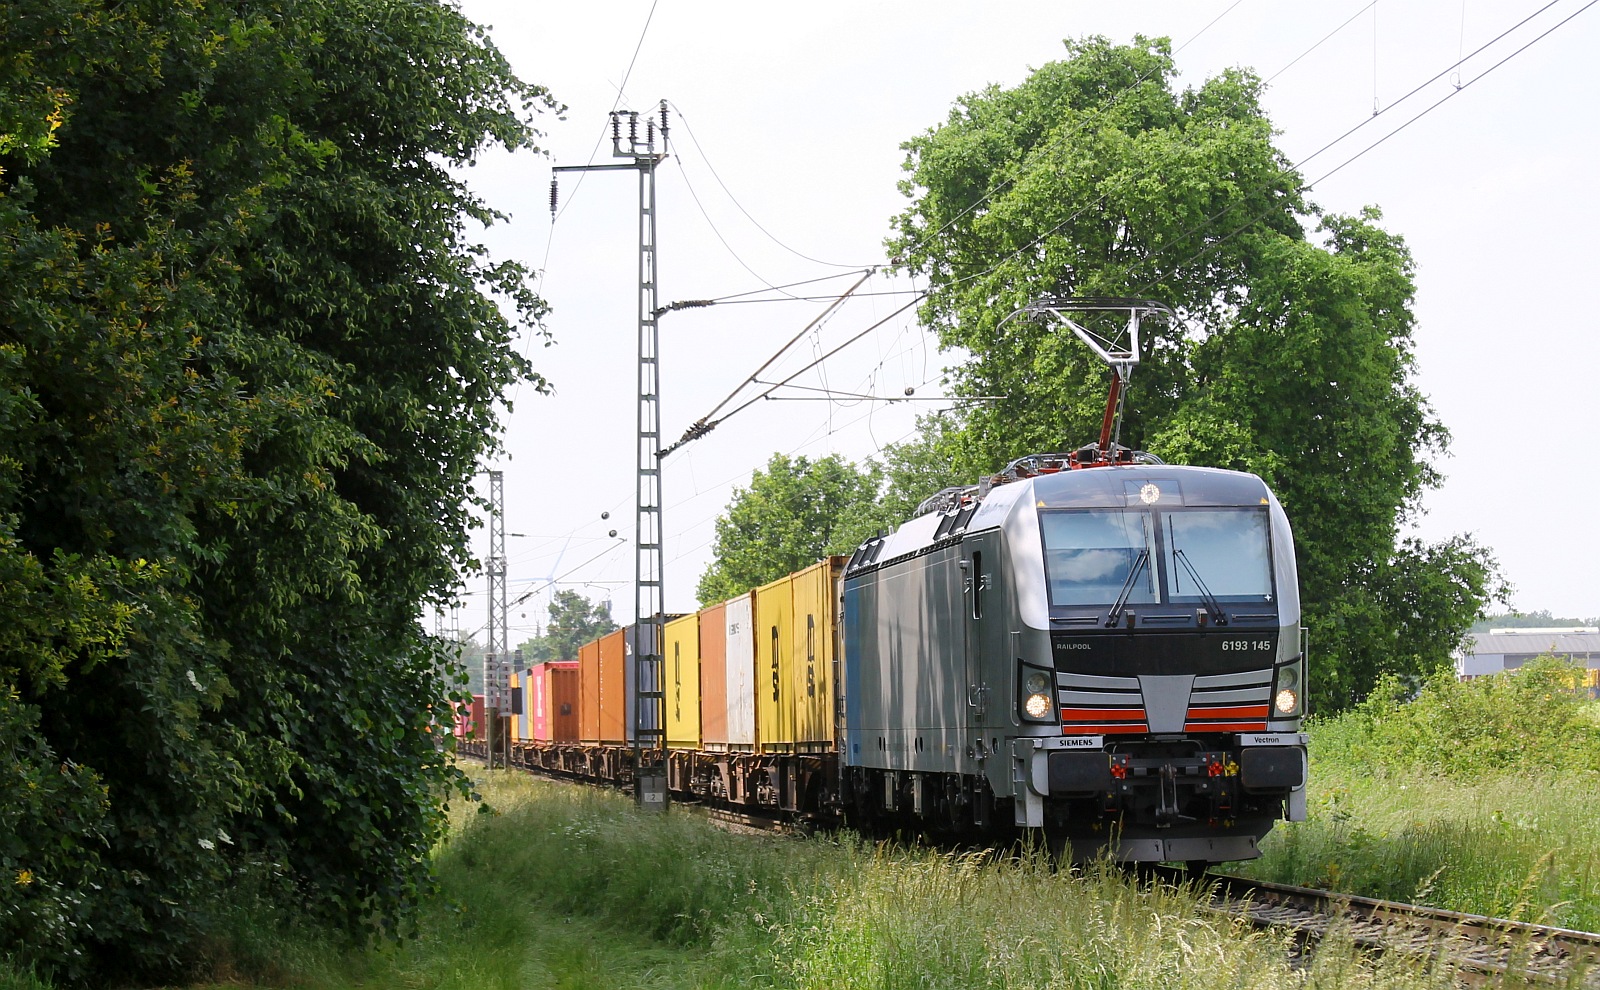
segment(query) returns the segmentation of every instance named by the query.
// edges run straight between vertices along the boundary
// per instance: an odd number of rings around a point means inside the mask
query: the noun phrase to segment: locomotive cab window
[[[1111,603],[1118,597],[1132,572],[1137,572],[1128,600],[1131,604],[1157,602],[1156,589],[1157,551],[1150,512],[1117,509],[1105,510],[1056,510],[1039,514],[1045,550],[1045,565],[1051,605],[1082,605]]]
[[[1265,510],[1245,508],[1235,509],[1174,511],[1163,513],[1166,573],[1169,600],[1190,601],[1202,599],[1207,591],[1218,599],[1248,599],[1269,600],[1272,596],[1272,575],[1269,541],[1269,522]]]
[[[1051,606],[1105,605],[1115,602],[1132,574],[1134,580],[1125,604],[1200,602],[1208,599],[1271,601],[1272,575],[1268,516],[1265,509],[1244,507],[1212,509],[1129,509],[1053,510],[1039,514]]]

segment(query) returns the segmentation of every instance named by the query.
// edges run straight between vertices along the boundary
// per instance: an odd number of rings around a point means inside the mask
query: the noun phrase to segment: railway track
[[[1303,942],[1314,943],[1335,930],[1344,933],[1357,947],[1376,952],[1401,952],[1446,961],[1466,984],[1519,984],[1600,988],[1600,935],[1541,925],[1221,875],[1206,876],[1206,894],[1214,911],[1245,918],[1257,927],[1290,929]],[[1182,871],[1162,871],[1165,878],[1177,883],[1188,879]]]

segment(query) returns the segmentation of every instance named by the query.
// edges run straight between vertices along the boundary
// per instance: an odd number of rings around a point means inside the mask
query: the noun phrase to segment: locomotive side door
[[[1009,698],[1009,690],[1004,678],[1007,611],[999,529],[964,537],[962,545],[963,592],[966,636],[966,719],[968,726],[985,725],[994,721]]]

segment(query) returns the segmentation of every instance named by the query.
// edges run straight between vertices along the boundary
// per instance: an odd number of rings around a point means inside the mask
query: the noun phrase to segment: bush
[[[1466,682],[1439,676],[1413,692],[1391,679],[1359,706],[1337,717],[1311,723],[1312,775],[1309,820],[1279,827],[1264,841],[1262,858],[1243,869],[1265,879],[1501,917],[1514,917],[1600,931],[1600,849],[1592,823],[1600,812],[1600,705],[1580,690],[1583,671],[1545,656],[1513,672]]]
[[[21,964],[46,963],[72,975],[83,971],[79,934],[94,923],[85,892],[108,881],[99,857],[107,829],[105,787],[91,770],[60,759],[37,735],[38,710],[0,694],[0,749],[7,757],[0,765],[0,945],[19,947]],[[6,986],[6,977],[0,974],[0,986]]]
[[[1445,673],[1426,682],[1414,697],[1398,679],[1386,678],[1366,701],[1345,714],[1311,725],[1312,760],[1352,768],[1390,768],[1466,777],[1513,771],[1600,771],[1600,704],[1581,692],[1583,670],[1552,657],[1540,657],[1513,672],[1462,682]]]

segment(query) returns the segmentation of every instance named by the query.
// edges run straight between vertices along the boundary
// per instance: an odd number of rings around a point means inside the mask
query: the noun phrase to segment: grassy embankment
[[[692,813],[641,817],[622,796],[497,773],[483,785],[492,814],[459,808],[456,828],[437,856],[442,892],[424,907],[418,933],[402,945],[355,949],[325,942],[295,925],[241,911],[237,938],[216,948],[209,986],[507,988],[1152,987],[1445,987],[1451,981],[1403,959],[1366,960],[1341,945],[1325,947],[1308,973],[1291,970],[1282,941],[1205,915],[1186,892],[1140,889],[1117,871],[1059,874],[1037,857],[993,858],[880,848],[846,838],[805,842],[719,832]],[[1314,728],[1313,820],[1274,832],[1256,872],[1279,879],[1597,929],[1600,844],[1592,827],[1600,801],[1593,792],[1600,766],[1600,707],[1560,690],[1561,671],[1542,668],[1505,683],[1431,686],[1412,703],[1380,701]],[[0,972],[0,989],[50,990],[47,985]]]
[[[439,859],[444,894],[427,908],[419,937],[401,947],[346,952],[293,931],[258,925],[244,936],[245,954],[234,948],[219,976],[252,974],[228,986],[507,988],[983,988],[1238,987],[1242,988],[1447,987],[1449,979],[1406,959],[1365,960],[1343,945],[1322,953],[1309,973],[1291,970],[1283,939],[1204,914],[1185,891],[1141,889],[1116,869],[1082,876],[1055,872],[1040,856],[996,857],[881,848],[846,838],[804,841],[720,832],[692,813],[644,817],[621,796],[498,773],[484,784],[495,813],[465,816]]]
[[[1264,856],[1246,871],[1266,879],[1600,932],[1600,730],[1600,704],[1573,691],[1573,670],[1541,659],[1517,674],[1464,683],[1444,679],[1428,684],[1414,700],[1401,702],[1391,690],[1348,714],[1311,726],[1313,770],[1309,821],[1276,829],[1263,844]]]

